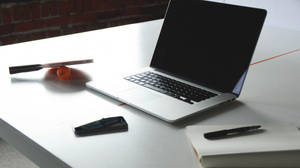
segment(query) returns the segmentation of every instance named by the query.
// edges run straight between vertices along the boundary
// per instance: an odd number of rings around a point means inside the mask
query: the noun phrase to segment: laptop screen
[[[159,69],[193,82],[219,91],[239,94],[257,42],[266,14],[265,10],[206,1],[198,0],[172,0],[169,5],[158,41],[154,53],[151,63],[151,67]]]

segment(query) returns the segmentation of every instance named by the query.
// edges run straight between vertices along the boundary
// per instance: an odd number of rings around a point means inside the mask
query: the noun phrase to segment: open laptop
[[[88,87],[110,96],[125,103],[168,122],[173,122],[196,113],[201,112],[221,104],[235,100],[240,95],[243,84],[266,16],[266,10],[253,8],[200,0],[170,0],[161,31],[153,56],[150,67],[141,70],[140,72],[112,80],[108,80],[94,81],[87,83]]]

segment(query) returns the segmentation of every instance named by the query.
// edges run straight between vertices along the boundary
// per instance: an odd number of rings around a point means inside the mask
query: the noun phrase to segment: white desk
[[[119,102],[81,87],[59,82],[43,80],[47,70],[41,70],[36,72],[19,74],[11,76],[8,75],[8,66],[38,63],[43,63],[84,58],[94,58],[95,64],[79,65],[73,68],[81,70],[93,79],[110,74],[116,75],[134,70],[148,65],[150,61],[160,29],[162,20],[119,27],[67,36],[0,47],[0,53],[3,59],[0,64],[1,85],[0,136],[18,149],[42,168],[62,168],[66,167],[83,168],[117,168],[121,167],[128,168],[138,167],[157,168],[164,168],[168,167],[177,168],[195,168],[199,165],[185,136],[184,126],[191,124],[223,124],[284,123],[300,125],[300,102],[298,98],[300,94],[299,78],[293,75],[300,70],[300,53],[296,53],[270,61],[251,66],[241,97],[237,102],[211,110],[206,113],[200,114],[176,124],[169,124],[149,115],[127,106],[118,106]],[[280,54],[287,51],[300,48],[298,38],[295,32],[269,27],[264,30],[255,55],[254,61]],[[92,136],[77,138],[72,131],[72,126],[99,119],[103,117],[121,115],[125,117],[129,125],[129,132]],[[288,36],[289,40],[281,41]],[[278,35],[278,31],[285,32]],[[271,41],[274,45],[269,44]]]

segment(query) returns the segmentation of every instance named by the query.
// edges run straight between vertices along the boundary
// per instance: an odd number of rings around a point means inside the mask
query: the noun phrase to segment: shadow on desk
[[[217,116],[231,111],[237,108],[239,108],[246,105],[242,102],[238,101],[233,101],[233,102],[219,106],[213,108],[203,112],[194,114],[195,115],[188,116],[180,120],[173,123],[174,126],[178,127],[183,128],[189,125],[195,125],[200,122]]]
[[[52,92],[61,93],[71,93],[78,92],[84,90],[85,90],[85,83],[91,80],[89,76],[83,72],[79,70],[71,68],[70,67],[71,73],[69,79],[65,80],[61,80],[57,75],[57,70],[58,69],[54,68],[53,69],[49,69],[46,73],[43,79],[38,79],[22,78],[12,77],[11,79],[11,83],[14,84],[36,83],[39,83],[43,85],[48,90]]]

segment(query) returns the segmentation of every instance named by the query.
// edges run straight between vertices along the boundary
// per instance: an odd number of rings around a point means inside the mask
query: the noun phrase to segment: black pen
[[[249,126],[236,128],[230,129],[221,130],[212,132],[204,133],[204,137],[207,139],[216,139],[225,137],[229,135],[237,135],[242,134],[247,132],[256,130],[262,127],[259,125],[255,125],[253,126]]]

